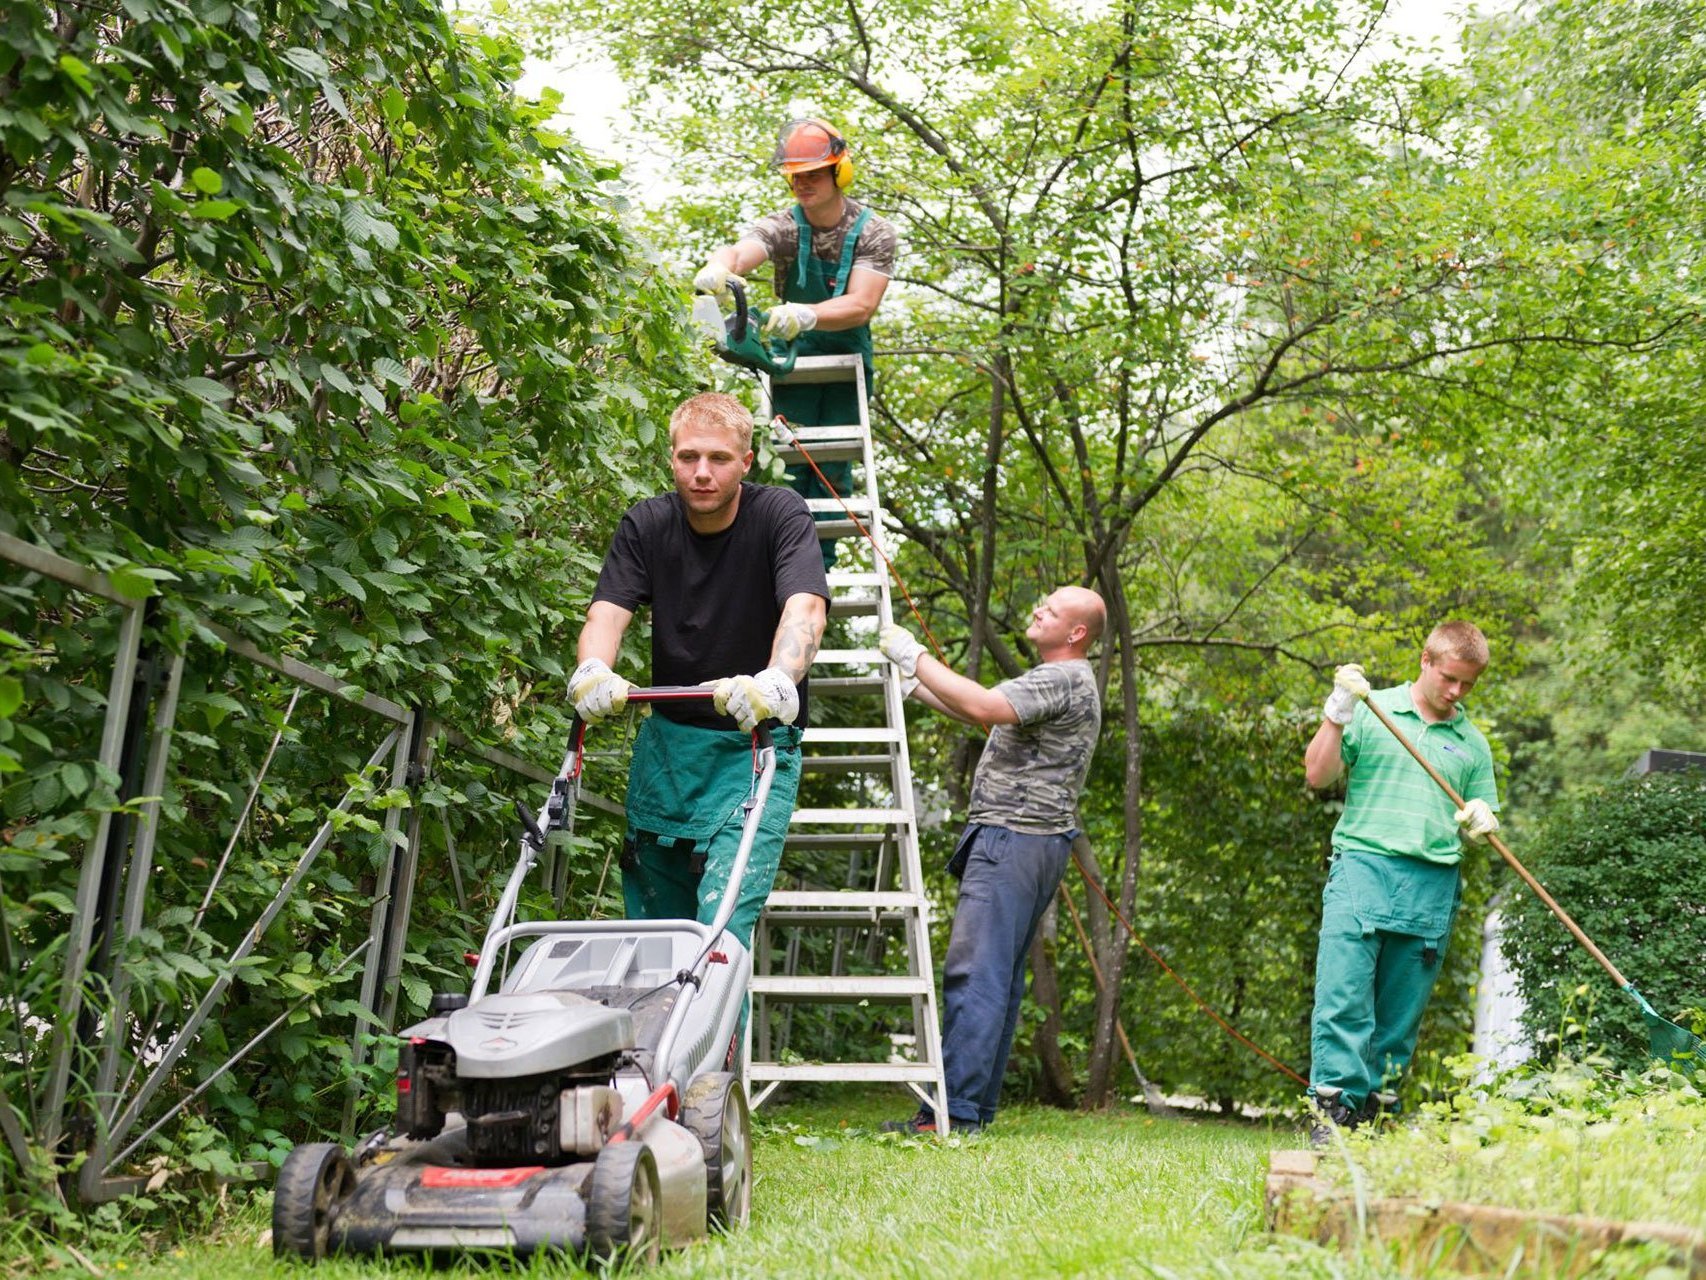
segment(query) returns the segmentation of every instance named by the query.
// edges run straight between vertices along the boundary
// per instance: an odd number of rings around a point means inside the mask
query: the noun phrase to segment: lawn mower
[[[724,318],[712,299],[710,307],[701,315],[701,303],[696,299],[694,316],[703,324],[712,340],[718,357],[733,364],[773,376],[785,376],[793,370],[797,354],[793,342],[763,338],[761,329],[767,318],[766,311],[748,304],[744,285],[732,278],[727,287],[733,298],[735,310]],[[699,295],[707,300],[710,295]]]
[[[723,931],[732,916],[774,776],[776,756],[768,723],[754,732],[754,770],[736,859],[715,920],[516,921],[517,901],[553,830],[571,829],[582,769],[585,727],[579,720],[541,820],[517,801],[523,828],[520,851],[481,947],[468,994],[435,993],[427,1018],[400,1033],[395,1122],[348,1152],[337,1143],[310,1143],[293,1148],[277,1175],[273,1219],[274,1254],[316,1261],[330,1254],[502,1252],[522,1256],[546,1249],[643,1264],[720,1228],[745,1225],[751,1202],[751,1139],[739,1059],[751,961],[747,947]],[[709,698],[710,687],[632,689],[631,703]],[[511,966],[511,946],[527,944]]]

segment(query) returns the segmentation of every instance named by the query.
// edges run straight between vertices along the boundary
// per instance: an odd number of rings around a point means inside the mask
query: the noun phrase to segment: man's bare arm
[[[797,686],[805,678],[817,654],[827,619],[827,600],[814,593],[796,593],[787,599],[775,633],[770,665],[782,669]]]
[[[1307,785],[1314,789],[1323,789],[1334,784],[1343,773],[1343,758],[1341,752],[1344,727],[1325,718],[1306,750],[1304,761]]]
[[[577,663],[595,657],[613,668],[618,655],[621,638],[634,615],[633,611],[625,609],[608,601],[595,601],[589,606],[586,622],[580,634],[577,647]]]
[[[921,684],[914,694],[915,698],[927,691],[933,696],[938,709],[955,718],[989,727],[998,724],[1019,724],[1019,714],[1004,695],[955,672],[945,664],[929,654],[919,656],[916,672]]]

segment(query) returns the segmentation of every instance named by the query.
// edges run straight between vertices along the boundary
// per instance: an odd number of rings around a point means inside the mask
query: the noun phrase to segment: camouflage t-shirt
[[[1022,676],[995,686],[1019,715],[1018,725],[995,725],[975,773],[967,822],[993,824],[1032,834],[1057,834],[1078,828],[1077,805],[1100,727],[1101,709],[1093,668],[1086,658],[1043,663]]]
[[[776,273],[776,290],[780,297],[782,281],[794,270],[797,259],[799,239],[798,227],[791,207],[762,218],[742,231],[740,239],[758,241],[763,244]],[[852,265],[854,269],[868,269],[889,279],[894,275],[898,238],[894,225],[874,212],[860,232]],[[864,206],[845,198],[842,217],[834,227],[826,229],[813,228],[811,256],[839,264],[846,236]]]

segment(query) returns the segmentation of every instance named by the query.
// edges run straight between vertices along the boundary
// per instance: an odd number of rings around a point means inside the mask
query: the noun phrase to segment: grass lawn
[[[1139,1109],[1089,1116],[1032,1108],[1004,1110],[997,1126],[975,1140],[946,1142],[875,1135],[878,1121],[910,1112],[905,1095],[890,1091],[837,1095],[760,1111],[753,1217],[749,1229],[667,1256],[658,1280],[692,1277],[872,1277],[1191,1276],[1270,1277],[1398,1275],[1373,1259],[1352,1260],[1299,1241],[1269,1239],[1262,1230],[1262,1188],[1268,1150],[1300,1143],[1296,1131],[1208,1121],[1151,1119]],[[211,1280],[306,1275],[299,1266],[276,1263],[258,1241],[268,1222],[268,1198],[258,1197],[210,1241],[166,1255],[96,1258],[109,1276]],[[456,1276],[493,1273],[472,1263],[429,1273],[414,1261],[328,1263],[314,1273],[329,1280],[396,1274]],[[563,1258],[501,1269],[510,1275],[579,1276],[580,1268]]]

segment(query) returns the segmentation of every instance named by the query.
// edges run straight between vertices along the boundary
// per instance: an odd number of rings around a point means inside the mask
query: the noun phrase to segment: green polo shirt
[[[1344,809],[1331,838],[1336,854],[1353,850],[1451,865],[1461,861],[1462,846],[1453,803],[1366,706],[1359,704],[1342,740],[1341,757],[1350,774]],[[1370,697],[1465,800],[1481,798],[1497,811],[1499,805],[1491,753],[1484,736],[1471,724],[1461,706],[1451,721],[1436,723],[1424,721],[1413,705],[1408,684],[1371,692]]]

